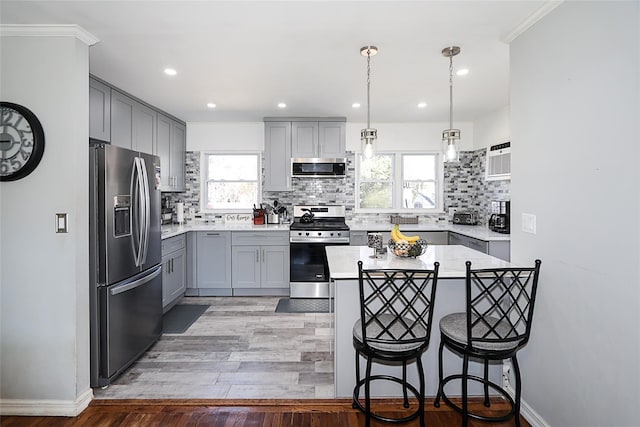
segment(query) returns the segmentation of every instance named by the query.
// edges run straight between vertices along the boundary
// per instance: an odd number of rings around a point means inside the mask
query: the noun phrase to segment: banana
[[[400,239],[397,234],[398,230],[399,232],[398,226],[397,224],[392,228],[391,233],[391,238],[392,238],[394,242],[396,242]]]
[[[397,224],[394,228],[396,237],[399,239],[403,239],[409,242],[410,243],[414,243],[420,239],[420,235],[411,236],[407,236],[402,233],[401,232],[398,225]]]

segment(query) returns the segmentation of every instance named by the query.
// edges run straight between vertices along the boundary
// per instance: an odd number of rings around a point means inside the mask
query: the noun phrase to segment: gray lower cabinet
[[[233,295],[289,295],[289,290],[289,232],[246,232],[232,232],[232,281]]]
[[[268,191],[291,191],[291,122],[265,122],[265,147],[264,170],[264,181],[263,190]]]
[[[231,289],[231,232],[214,231],[210,232],[201,232],[189,233],[195,235],[190,247],[195,253],[191,255],[191,260],[190,267],[194,268],[195,274],[191,277],[190,288],[187,293],[188,295],[209,296],[229,296],[232,294]]]
[[[453,232],[449,232],[449,245],[462,245],[472,249],[474,249],[486,254],[509,261],[510,259],[510,241],[485,241]]]
[[[163,308],[163,312],[168,311],[172,306],[176,304],[185,293],[186,289],[186,264],[187,260],[186,251],[186,236],[185,234],[166,239],[162,241],[162,247],[163,291],[162,296]]]
[[[367,235],[367,231],[350,231],[350,245],[353,246],[365,246],[368,244]]]
[[[185,190],[185,161],[186,139],[186,130],[184,125],[162,114],[158,114],[157,127],[157,138],[154,153],[160,157],[161,163],[161,191],[166,192],[170,191],[176,192]]]
[[[111,142],[111,88],[97,80],[90,78],[89,81],[89,138],[96,139],[107,142]]]

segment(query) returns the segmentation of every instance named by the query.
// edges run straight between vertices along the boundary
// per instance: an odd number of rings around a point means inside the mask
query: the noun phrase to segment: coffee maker
[[[489,229],[496,232],[501,233],[510,234],[510,201],[491,201],[491,206],[490,210],[491,214],[489,220]]]

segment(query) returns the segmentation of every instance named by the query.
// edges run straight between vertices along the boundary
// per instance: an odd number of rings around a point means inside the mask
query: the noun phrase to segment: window
[[[201,163],[201,172],[202,182],[201,201],[202,211],[236,211],[250,210],[255,205],[259,204],[260,184],[260,172],[259,168],[260,162],[260,155],[255,153],[247,154],[220,154],[204,153]]]
[[[380,153],[366,161],[362,156],[358,156],[357,171],[358,178],[357,187],[357,209],[364,212],[397,211],[442,211],[442,196],[441,183],[443,179],[443,170],[438,154],[388,153]]]

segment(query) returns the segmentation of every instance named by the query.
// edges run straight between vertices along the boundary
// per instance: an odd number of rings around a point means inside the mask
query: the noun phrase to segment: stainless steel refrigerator
[[[102,143],[90,144],[90,279],[91,387],[101,387],[109,384],[151,346],[162,333],[162,293],[160,216],[161,210],[160,175],[160,161],[158,157]]]

